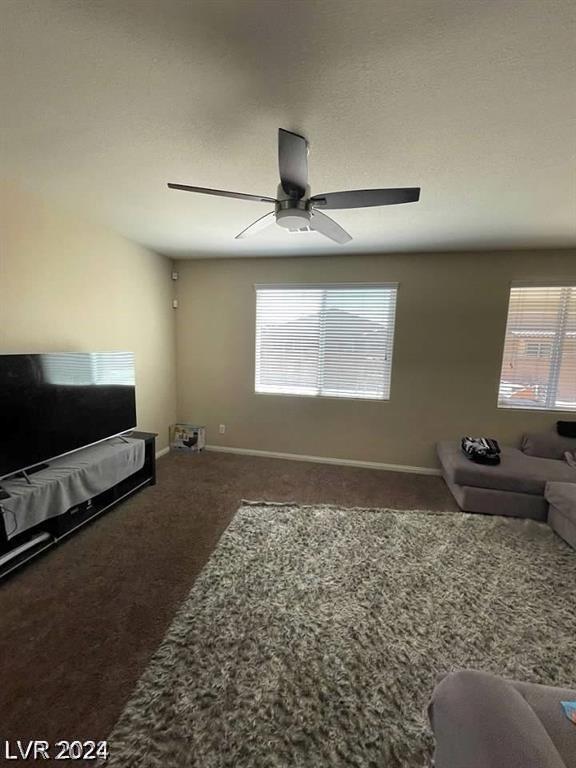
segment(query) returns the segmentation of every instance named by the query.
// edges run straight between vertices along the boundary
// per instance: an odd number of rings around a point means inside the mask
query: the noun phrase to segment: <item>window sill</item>
[[[519,411],[533,413],[556,413],[571,414],[573,417],[576,413],[576,408],[569,409],[561,408],[542,408],[527,406],[520,406],[498,405],[496,409],[506,411]]]
[[[312,400],[334,400],[340,402],[347,402],[380,403],[386,403],[390,402],[390,397],[382,398],[370,397],[372,398],[362,397],[334,396],[326,395],[312,395],[288,393],[283,393],[261,392],[254,391],[253,394],[257,396],[268,397],[294,398]]]

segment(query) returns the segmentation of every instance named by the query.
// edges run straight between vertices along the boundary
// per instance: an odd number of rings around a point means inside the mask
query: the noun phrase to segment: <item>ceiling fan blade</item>
[[[279,169],[282,188],[290,198],[299,199],[305,195],[308,183],[308,142],[304,137],[283,129],[279,129],[278,138],[278,147]]]
[[[258,219],[251,224],[237,235],[236,234],[235,239],[244,239],[258,233],[269,226],[275,223],[275,211],[271,211]]]
[[[168,183],[167,186],[171,189],[193,192],[203,194],[239,199],[263,202],[277,203],[276,199],[270,197],[253,195],[242,193],[219,190],[180,184]]]
[[[316,210],[312,210],[312,214],[310,220],[310,229],[318,232],[332,240],[340,244],[344,244],[352,240],[352,237],[335,221],[326,215]]]
[[[328,209],[341,209],[391,205],[418,201],[420,196],[420,187],[414,188],[396,188],[384,189],[352,190],[316,195],[311,198],[312,205]]]

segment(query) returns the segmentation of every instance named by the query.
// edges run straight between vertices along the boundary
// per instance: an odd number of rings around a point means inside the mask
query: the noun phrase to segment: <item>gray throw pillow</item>
[[[527,455],[536,457],[562,460],[566,451],[576,451],[576,438],[563,437],[554,432],[527,433],[522,437],[521,450]]]

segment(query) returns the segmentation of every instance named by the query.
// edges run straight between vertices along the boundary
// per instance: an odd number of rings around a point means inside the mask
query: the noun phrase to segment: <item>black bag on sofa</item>
[[[500,462],[500,448],[497,441],[491,438],[477,437],[463,437],[461,444],[462,450],[469,459],[479,464],[492,465],[498,465]]]
[[[565,437],[576,438],[576,421],[557,421],[557,431],[559,435]]]

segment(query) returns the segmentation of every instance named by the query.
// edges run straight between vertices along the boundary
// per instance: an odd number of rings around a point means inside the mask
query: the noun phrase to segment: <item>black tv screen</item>
[[[60,353],[0,355],[0,478],[129,430],[136,426],[134,363],[133,354],[124,352],[102,353]]]

